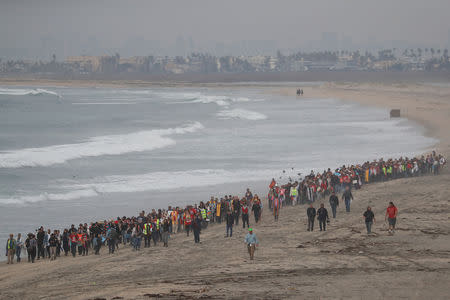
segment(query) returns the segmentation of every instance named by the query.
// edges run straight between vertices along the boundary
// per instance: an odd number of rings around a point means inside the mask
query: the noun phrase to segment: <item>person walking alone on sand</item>
[[[387,219],[389,226],[388,232],[390,235],[394,234],[394,232],[396,224],[396,220],[398,213],[398,211],[396,207],[393,203],[394,202],[389,202],[389,206],[387,208],[385,216],[385,220]]]
[[[322,204],[321,202],[320,207],[317,211],[318,221],[319,221],[320,231],[326,231],[326,223],[329,222],[329,218],[327,209],[325,208],[323,202]]]
[[[373,211],[372,211],[370,206],[368,206],[366,211],[364,212],[363,217],[364,218],[367,230],[367,234],[369,235],[371,234],[371,230],[372,226],[375,221],[375,217]]]
[[[316,215],[316,210],[311,203],[310,206],[307,210],[308,224],[308,231],[313,231],[315,217]]]
[[[348,212],[350,212],[350,206],[352,199],[353,201],[353,196],[352,194],[349,186],[348,185],[345,189],[344,194],[343,192],[342,199],[343,199],[345,203],[347,213]]]
[[[339,205],[339,200],[334,191],[333,190],[331,197],[330,195],[329,202],[331,207],[333,218],[336,218],[336,214],[337,208]]]
[[[258,240],[256,236],[253,232],[252,228],[248,228],[249,231],[245,238],[245,242],[247,245],[248,252],[250,256],[250,260],[253,260],[254,258],[254,254],[256,247],[259,243]]]

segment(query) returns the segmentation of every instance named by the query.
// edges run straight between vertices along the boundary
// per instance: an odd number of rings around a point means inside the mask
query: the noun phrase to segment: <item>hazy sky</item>
[[[199,49],[219,49],[222,43],[227,45],[244,41],[273,41],[266,43],[262,42],[261,47],[294,48],[315,48],[328,45],[321,41],[323,32],[337,32],[340,48],[345,48],[344,42],[354,46],[383,45],[390,46],[392,41],[402,41],[415,45],[448,47],[450,36],[450,0],[271,0],[181,0],[177,1],[165,0],[158,1],[142,0],[0,0],[0,56],[10,56],[13,48],[26,53],[40,55],[46,51],[54,51],[61,55],[68,55],[121,49],[128,54],[144,55],[151,51],[166,51],[170,55],[180,47],[187,51],[192,47]]]

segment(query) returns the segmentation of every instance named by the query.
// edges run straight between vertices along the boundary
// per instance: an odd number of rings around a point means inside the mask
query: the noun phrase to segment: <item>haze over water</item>
[[[140,210],[208,200],[208,195],[242,194],[245,187],[265,186],[272,178],[297,179],[298,175],[344,164],[395,156],[419,154],[433,145],[436,141],[423,135],[423,129],[404,119],[389,119],[387,110],[369,108],[332,99],[313,99],[306,97],[281,97],[250,88],[158,88],[136,89],[98,88],[51,88],[39,89],[25,87],[21,88],[0,88],[0,238],[2,243],[8,233],[29,232],[41,225],[63,228],[71,224],[133,214]]]

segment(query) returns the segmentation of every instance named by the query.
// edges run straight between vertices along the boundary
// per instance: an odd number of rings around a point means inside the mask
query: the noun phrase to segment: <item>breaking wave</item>
[[[237,97],[218,95],[207,95],[200,93],[160,93],[156,94],[162,98],[173,100],[178,100],[177,104],[190,104],[194,103],[207,104],[215,104],[219,106],[228,106],[233,103],[240,102],[248,102],[253,100],[246,97]]]
[[[33,96],[46,95],[53,95],[59,97],[61,97],[57,92],[51,91],[43,89],[25,89],[5,88],[0,88],[0,95],[22,96],[26,96],[29,95]]]
[[[230,110],[224,110],[217,113],[217,117],[224,119],[234,119],[253,120],[262,120],[267,119],[267,116],[261,113],[260,113],[253,111],[242,109],[234,109]]]
[[[66,201],[89,197],[93,197],[99,194],[93,190],[75,190],[70,192],[62,193],[43,193],[38,195],[32,196],[24,196],[5,198],[0,198],[0,204],[7,205],[20,205],[45,201]]]
[[[93,137],[83,142],[70,144],[55,145],[37,148],[29,148],[0,152],[0,168],[13,168],[43,166],[48,166],[65,162],[71,160],[86,157],[92,157],[106,155],[118,155],[126,153],[148,151],[173,145],[177,142],[166,136],[177,134],[193,133],[204,128],[201,123],[196,122],[180,127],[165,129],[157,129],[124,134],[110,135]]]

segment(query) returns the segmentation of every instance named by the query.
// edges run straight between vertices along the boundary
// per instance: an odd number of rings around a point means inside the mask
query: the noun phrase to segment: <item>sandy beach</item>
[[[345,213],[344,207],[339,207],[337,219],[332,221],[327,232],[306,232],[306,206],[298,206],[282,209],[279,221],[275,223],[267,208],[263,213],[262,223],[255,225],[252,215],[250,221],[260,242],[254,261],[249,260],[243,240],[247,232],[240,226],[236,227],[232,238],[224,238],[225,225],[214,225],[202,232],[200,245],[194,244],[193,238],[180,233],[171,237],[168,249],[160,246],[134,252],[128,247],[110,256],[104,247],[100,256],[78,257],[63,257],[53,262],[46,260],[31,264],[25,262],[11,265],[0,264],[0,299],[9,299],[201,299],[382,299],[386,298],[427,299],[448,299],[450,271],[450,234],[449,209],[450,175],[447,168],[440,176],[415,177],[368,185],[355,192],[351,213]],[[346,101],[354,101],[366,105],[401,110],[402,116],[420,123],[426,128],[426,134],[439,140],[435,150],[448,158],[450,154],[450,86],[407,83],[380,84],[356,83],[327,83],[304,88],[305,97],[337,98]],[[383,213],[389,201],[394,201],[399,210],[398,227],[395,236],[387,236]],[[362,214],[369,203],[373,208],[376,219],[374,236],[366,236]],[[267,93],[292,95],[294,101],[302,101],[295,97],[295,88],[279,85],[264,88]],[[258,195],[267,195],[266,190],[257,190]],[[235,191],[241,196],[245,191]]]

